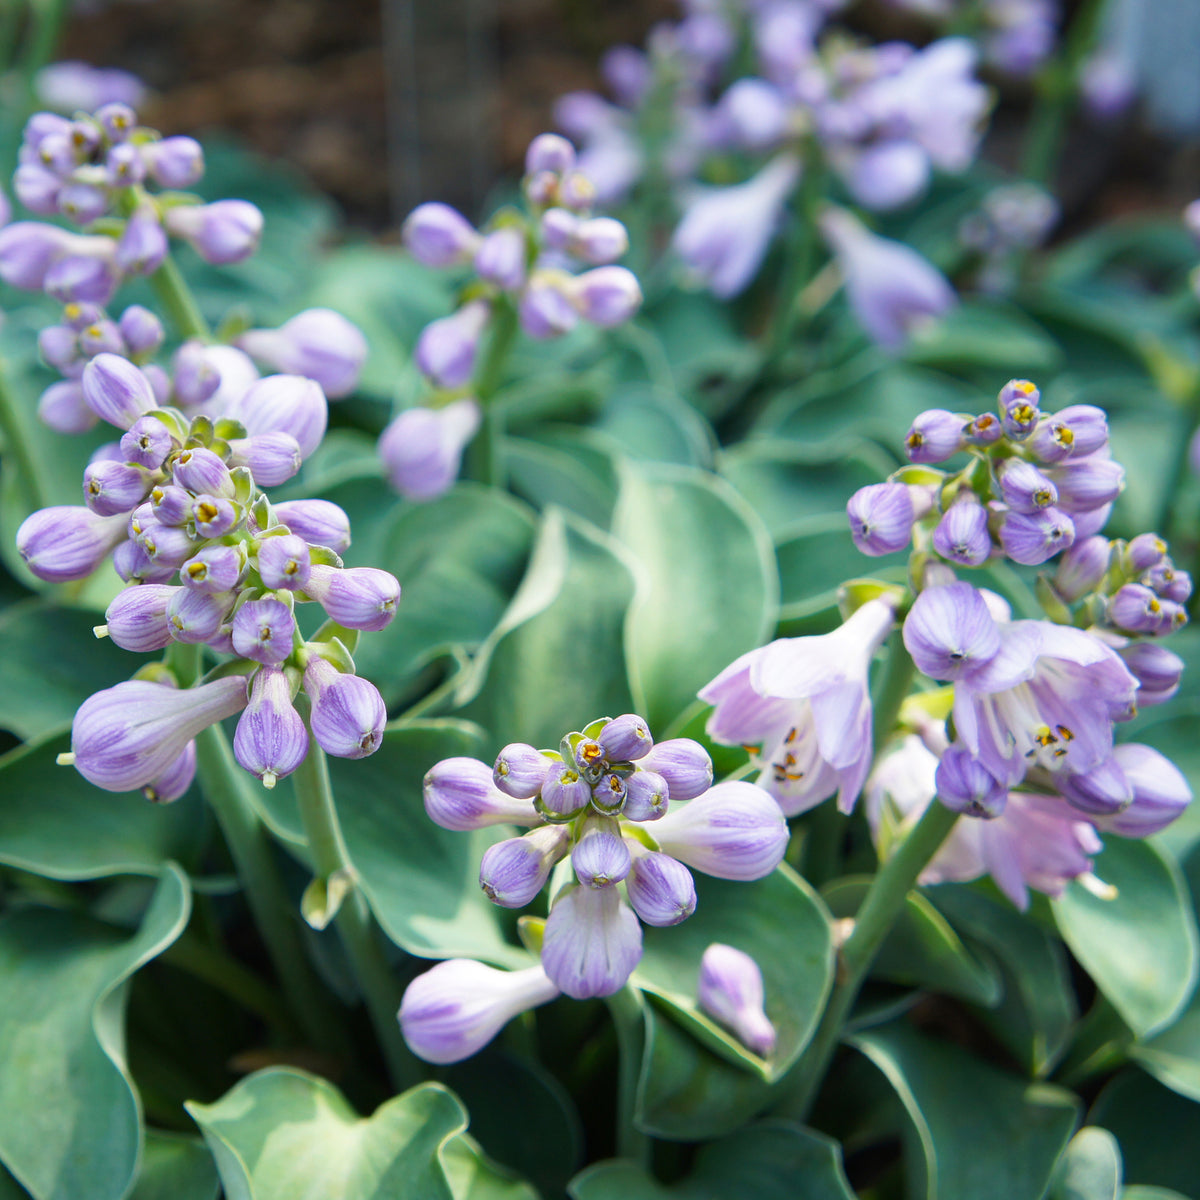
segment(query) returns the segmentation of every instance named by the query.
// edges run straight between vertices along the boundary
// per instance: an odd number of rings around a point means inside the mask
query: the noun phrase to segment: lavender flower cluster
[[[502,308],[516,313],[520,328],[534,340],[554,339],[571,331],[581,319],[607,329],[627,322],[641,306],[642,294],[634,274],[614,263],[629,249],[626,228],[613,218],[591,215],[597,192],[591,178],[577,166],[574,147],[563,137],[543,133],[529,145],[522,184],[526,210],[502,209],[482,232],[451,206],[434,202],[422,204],[409,215],[403,229],[404,242],[416,260],[438,270],[471,266],[474,278],[462,291],[462,304],[452,315],[432,321],[420,334],[413,361],[436,391],[431,404],[401,412],[381,436],[379,447],[389,479],[398,491],[415,500],[428,500],[447,490],[457,475],[464,448],[479,428],[483,410],[471,390],[485,336],[497,337]]]
[[[643,718],[630,713],[613,720],[601,719],[564,737],[557,751],[516,744],[504,747],[492,768],[474,758],[455,758],[438,763],[425,778],[425,809],[444,829],[467,830],[500,824],[526,826],[530,832],[494,844],[482,858],[479,883],[491,901],[509,908],[525,907],[539,895],[558,863],[569,864],[570,873],[560,874],[540,945],[541,966],[509,974],[463,959],[441,963],[409,985],[399,1015],[409,1045],[427,1061],[454,1062],[477,1051],[516,1013],[564,994],[579,999],[611,995],[623,987],[642,956],[641,922],[656,927],[676,925],[694,912],[697,896],[688,866],[720,879],[753,880],[769,874],[781,861],[788,839],[786,823],[772,798],[752,783],[728,782],[712,786],[712,763],[703,747],[687,738],[655,743]],[[761,1054],[774,1043],[763,1028],[761,976],[755,993],[745,964],[723,967],[719,950],[711,967],[706,1006]]]

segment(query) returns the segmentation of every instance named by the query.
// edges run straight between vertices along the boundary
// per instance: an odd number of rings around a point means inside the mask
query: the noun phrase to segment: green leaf
[[[555,508],[546,511],[527,572],[514,598],[465,675],[456,699],[466,706],[462,714],[487,728],[494,749],[517,740],[540,746],[555,746],[565,731],[605,715],[615,716],[632,710],[633,702],[625,670],[624,625],[634,588],[632,574],[618,545],[604,533]]]
[[[645,1005],[646,1048],[638,1084],[635,1120],[639,1128],[657,1137],[679,1141],[701,1141],[731,1133],[760,1111],[771,1099],[771,1088],[760,1075],[732,1065],[676,1025],[670,1017],[657,1011],[653,1004]]]
[[[1078,1103],[1072,1094],[1046,1084],[1029,1084],[973,1057],[961,1049],[927,1037],[900,1023],[855,1034],[848,1040],[875,1064],[896,1090],[911,1118],[924,1160],[924,1186],[911,1186],[912,1196],[924,1195],[930,1200],[1013,1200],[1017,1197],[1039,1197],[1044,1193],[1059,1155],[1076,1124]],[[920,1179],[920,1162],[909,1162],[914,1178]]]
[[[785,866],[756,882],[724,881],[697,875],[697,912],[681,925],[663,929],[644,928],[644,955],[631,981],[666,1004],[675,1019],[721,1057],[744,1069],[761,1073],[765,1080],[774,1081],[788,1069],[809,1042],[833,982],[833,950],[828,912],[808,884]],[[766,1011],[777,1032],[777,1047],[768,1062],[761,1060],[699,1008],[696,992],[702,954],[714,941],[731,945],[753,957],[763,973]]]
[[[1135,1185],[1130,1187],[1126,1187],[1122,1190],[1120,1200],[1189,1200],[1189,1198],[1174,1190],[1150,1185]]]
[[[616,499],[616,477],[611,453],[587,430],[547,431],[536,437],[508,437],[503,444],[505,467],[513,490],[541,510],[556,505],[571,512],[601,529],[608,529]]]
[[[1134,1042],[1126,1048],[1128,1055],[1166,1086],[1191,1100],[1200,1102],[1200,999],[1193,997],[1192,1002],[1172,1024],[1147,1040]]]
[[[142,663],[106,638],[96,638],[92,627],[103,624],[103,617],[95,612],[54,607],[32,600],[13,606],[0,615],[0,635],[5,649],[0,658],[0,729],[8,729],[22,739],[33,739],[69,726],[79,705],[91,694],[128,678]]]
[[[1111,1080],[1097,1098],[1088,1116],[1088,1123],[1106,1128],[1115,1135],[1121,1147],[1124,1164],[1124,1178],[1129,1183],[1172,1188],[1186,1196],[1194,1196],[1196,1181],[1196,1147],[1200,1142],[1200,1105],[1179,1096],[1135,1068],[1125,1068]]]
[[[838,1144],[823,1135],[783,1121],[761,1121],[701,1149],[687,1178],[671,1187],[663,1187],[630,1162],[610,1161],[593,1165],[572,1181],[569,1191],[573,1200],[714,1200],[854,1200],[855,1195],[845,1178]]]
[[[158,874],[169,858],[191,863],[201,840],[206,818],[203,807],[194,795],[168,805],[152,805],[137,793],[109,793],[95,787],[72,768],[56,765],[56,755],[70,749],[69,735],[65,734],[18,748],[0,758],[0,863],[59,879],[86,879],[118,874]]]
[[[539,1200],[537,1192],[528,1184],[508,1176],[483,1153],[473,1138],[466,1134],[460,1134],[446,1142],[439,1152],[440,1164],[455,1200]]]
[[[996,900],[967,885],[941,885],[931,891],[929,896],[970,944],[992,955],[1000,974],[1002,994],[999,1004],[979,1014],[995,1035],[1017,1055],[1033,1076],[1043,1076],[1051,1070],[1068,1046],[1078,1014],[1066,956],[1060,940],[1040,927],[1033,919],[1014,910],[1009,902]]]
[[[943,369],[964,367],[1011,373],[1017,363],[1025,374],[1049,373],[1059,367],[1062,357],[1061,349],[1046,331],[1018,308],[1000,300],[968,298],[909,344],[905,357],[909,363]]]
[[[711,428],[701,415],[674,391],[639,383],[631,383],[616,387],[607,397],[603,411],[593,427],[607,435],[630,456],[637,459],[703,467],[711,466],[715,438]]]
[[[1104,880],[1119,890],[1115,900],[1100,899],[1075,880],[1053,904],[1056,923],[1072,952],[1133,1031],[1142,1038],[1166,1026],[1188,1001],[1195,985],[1197,973],[1197,930],[1191,902],[1177,865],[1148,842],[1109,836],[1097,868]]]
[[[870,976],[891,982],[918,986],[987,1006],[995,1004],[1001,996],[1000,981],[994,969],[965,946],[943,916],[923,893],[909,892],[905,907],[871,967]],[[859,911],[871,880],[867,877],[847,877],[836,881],[822,891],[822,897],[835,917],[852,917]]]
[[[446,1143],[466,1129],[467,1114],[453,1094],[436,1083],[423,1084],[385,1102],[368,1118],[360,1118],[333,1084],[296,1069],[272,1068],[250,1075],[214,1104],[189,1103],[186,1107],[199,1126],[215,1157],[227,1200],[295,1200],[309,1196],[323,1200],[390,1200],[401,1195],[441,1200],[456,1200],[439,1157]]]
[[[216,1200],[219,1188],[216,1166],[211,1154],[200,1139],[147,1129],[143,1155],[135,1187],[129,1200]]]
[[[638,589],[625,630],[635,706],[655,730],[663,728],[696,699],[696,692],[741,654],[763,643],[774,629],[778,602],[778,584],[770,538],[754,513],[741,497],[719,478],[688,467],[627,462],[622,465],[620,498],[614,518],[614,535],[638,561]]]
[[[1048,1200],[1119,1200],[1121,1192],[1122,1164],[1120,1149],[1115,1137],[1105,1129],[1093,1126],[1086,1126],[1078,1132],[1068,1145],[1059,1164]]]
[[[172,863],[164,871],[137,933],[129,937],[105,924],[71,913],[34,907],[10,913],[0,921],[0,1062],[0,1160],[36,1200],[120,1200],[133,1183],[142,1149],[140,1104],[124,1062],[123,1019],[126,981],[138,968],[169,946],[187,924],[191,898],[184,875]]]

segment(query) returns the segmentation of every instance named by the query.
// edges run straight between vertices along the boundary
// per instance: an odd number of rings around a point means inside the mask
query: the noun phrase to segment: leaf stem
[[[905,899],[921,872],[948,836],[959,815],[934,800],[910,833],[874,877],[855,920],[853,930],[838,953],[837,981],[817,1031],[805,1053],[778,1085],[777,1113],[803,1122],[829,1067],[847,1018],[872,962],[904,907]]]
[[[619,1057],[617,1107],[617,1151],[619,1156],[649,1169],[652,1149],[652,1138],[637,1127],[635,1121],[636,1095],[645,1044],[643,1005],[645,1001],[627,984],[619,991],[605,999],[616,1030]]]
[[[469,474],[480,482],[492,486],[504,486],[504,473],[501,449],[504,432],[504,417],[502,411],[491,402],[499,388],[505,367],[519,328],[517,311],[509,299],[501,297],[494,304],[492,326],[483,359],[474,377],[474,394],[484,411],[480,429],[470,446],[468,454]]]
[[[873,753],[876,758],[892,732],[902,705],[909,693],[915,670],[915,665],[902,640],[899,629],[891,634],[888,654],[872,705],[873,715]]]
[[[3,435],[4,449],[11,458],[19,477],[25,503],[30,512],[36,511],[46,506],[33,452],[26,437],[17,408],[17,401],[6,374],[0,365],[0,431]]]
[[[379,1042],[385,1053],[394,1085],[402,1091],[422,1080],[423,1072],[402,1038],[397,1018],[401,995],[400,985],[386,958],[379,933],[360,888],[355,885],[354,870],[339,826],[325,754],[314,740],[305,759],[293,777],[299,809],[317,877],[327,882],[334,873],[341,872],[352,880],[350,890],[337,910],[335,922],[360,986]]]
[[[158,299],[181,338],[185,339],[196,338],[206,341],[211,338],[211,330],[200,310],[191,291],[174,259],[168,254],[158,269],[150,277],[150,283]]]

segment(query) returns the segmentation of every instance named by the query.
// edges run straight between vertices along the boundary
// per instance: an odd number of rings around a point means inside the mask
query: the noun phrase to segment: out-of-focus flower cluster
[[[444,492],[456,478],[464,449],[479,427],[483,412],[474,392],[482,349],[488,338],[508,338],[503,330],[514,314],[521,330],[536,341],[565,336],[582,320],[607,329],[628,321],[641,306],[642,294],[634,274],[615,264],[629,249],[626,228],[614,218],[592,215],[597,193],[592,180],[578,165],[572,143],[554,134],[542,134],[529,145],[522,187],[525,209],[502,208],[481,231],[451,206],[434,202],[422,204],[409,215],[403,227],[404,243],[417,261],[438,269],[470,268],[473,276],[460,292],[460,305],[452,315],[433,321],[421,333],[413,354],[417,367],[436,390],[432,403],[402,411],[383,433],[379,447],[389,479],[398,491],[415,500],[427,500]]]
[[[488,1000],[485,1020],[476,1020],[474,990],[491,969],[460,959],[438,965],[409,986],[399,1017],[411,1048],[429,1061],[453,1061],[476,1052],[515,1013],[564,993],[578,999],[612,995],[624,985],[642,957],[641,922],[655,927],[676,925],[694,912],[697,897],[689,867],[721,879],[754,880],[769,874],[782,859],[789,834],[776,802],[757,786],[743,782],[712,783],[712,763],[702,747],[687,738],[654,743],[644,719],[630,713],[612,720],[604,718],[565,736],[557,750],[538,750],[524,743],[504,747],[493,767],[471,758],[449,759],[434,766],[425,779],[425,809],[445,829],[466,830],[501,824],[525,825],[530,832],[494,844],[482,858],[479,883],[491,901],[512,909],[531,904],[562,863],[541,942],[541,966],[510,975],[492,971],[502,996],[513,995],[515,1008]],[[714,966],[709,1007],[737,1031],[729,1012],[744,1009],[753,989],[723,1007],[719,997],[740,992],[724,986],[719,963]],[[773,1042],[751,1021],[746,1043],[763,1054]]]

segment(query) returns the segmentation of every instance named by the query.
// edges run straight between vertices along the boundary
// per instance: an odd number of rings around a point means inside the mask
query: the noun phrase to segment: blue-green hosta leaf
[[[504,464],[512,489],[540,510],[555,505],[573,513],[601,529],[607,529],[611,522],[617,487],[612,450],[589,430],[568,429],[560,431],[551,430],[534,436],[507,438],[503,444]]]
[[[505,612],[464,676],[456,701],[466,705],[463,715],[480,723],[490,733],[489,755],[513,740],[541,746],[556,746],[563,733],[604,715],[615,716],[631,710],[633,702],[626,673],[624,647],[626,613],[634,593],[634,581],[619,544],[600,531],[556,508],[546,511],[524,579]]]
[[[213,1104],[188,1103],[187,1109],[200,1128],[216,1160],[227,1200],[391,1200],[402,1195],[431,1200],[460,1200],[450,1185],[439,1156],[449,1141],[466,1130],[467,1114],[453,1094],[436,1083],[424,1084],[382,1104],[370,1118],[360,1118],[339,1091],[329,1082],[296,1069],[272,1068],[254,1073]],[[455,1175],[463,1177],[456,1163]]]
[[[1198,936],[1191,901],[1177,865],[1151,843],[1110,836],[1095,868],[1102,878],[1119,890],[1115,900],[1101,899],[1074,881],[1053,904],[1057,925],[1069,947],[1128,1025],[1142,1038],[1166,1027],[1187,1003],[1196,984]]]
[[[639,563],[638,590],[627,622],[626,641],[635,702],[654,730],[662,729],[695,700],[696,692],[741,654],[763,643],[776,625],[778,582],[772,548],[765,528],[742,498],[719,478],[688,467],[627,462],[622,465],[620,498],[614,518],[614,534]]]
[[[0,759],[0,863],[56,878],[78,880],[117,874],[158,874],[168,860],[192,861],[200,844],[206,818],[203,808],[192,795],[170,805],[151,805],[138,793],[112,793],[96,788],[72,768],[56,765],[57,755],[70,749],[69,735],[63,734],[15,749]]]
[[[857,1033],[848,1040],[882,1071],[904,1104],[914,1127],[919,1150],[909,1155],[910,1195],[935,1200],[1010,1200],[1043,1196],[1061,1151],[1076,1124],[1079,1103],[1071,1093],[1046,1084],[1030,1084],[977,1059],[963,1049],[922,1035],[902,1022]]]
[[[761,1074],[767,1081],[774,1081],[792,1065],[810,1039],[824,1006],[833,977],[832,936],[827,910],[808,884],[785,866],[763,879],[750,883],[719,880],[696,874],[697,908],[693,916],[678,926],[662,929],[644,928],[644,955],[631,981],[666,1004],[679,1024],[732,1064]],[[768,1061],[761,1060],[699,1008],[696,992],[702,955],[713,942],[731,945],[753,957],[763,973],[766,1013],[776,1028],[777,1046]]]
[[[1000,983],[996,970],[966,947],[946,920],[926,896],[914,891],[907,898],[905,907],[871,967],[870,974],[874,978],[926,988],[988,1006],[1000,999]],[[822,897],[835,917],[853,917],[859,910],[870,882],[870,877],[846,877],[823,889]]]
[[[147,1129],[142,1159],[135,1188],[128,1200],[216,1200],[219,1188],[216,1166],[212,1156],[201,1139]]]
[[[1048,1200],[1119,1200],[1121,1195],[1122,1163],[1120,1148],[1115,1137],[1107,1130],[1094,1126],[1085,1126],[1075,1136],[1068,1145],[1058,1166]]]
[[[451,1138],[439,1151],[439,1161],[454,1200],[539,1200],[538,1193],[527,1183],[508,1175],[486,1156],[472,1137],[464,1133]]]
[[[844,1175],[839,1144],[821,1134],[781,1121],[761,1121],[700,1149],[694,1166],[685,1179],[669,1187],[661,1185],[632,1163],[619,1161],[602,1162],[588,1168],[573,1180],[568,1191],[574,1200],[752,1200],[854,1200],[854,1194]]]
[[[1136,1041],[1127,1047],[1127,1053],[1158,1080],[1178,1093],[1194,1101],[1200,1102],[1200,1001],[1194,996],[1192,1002],[1170,1025],[1146,1040]]]
[[[137,933],[129,937],[109,926],[72,913],[37,908],[11,912],[0,921],[0,1109],[0,1160],[35,1200],[120,1200],[132,1186],[142,1152],[141,1108],[123,1058],[124,985],[133,972],[172,943],[187,923],[191,898],[185,876],[172,863],[166,867]]]

